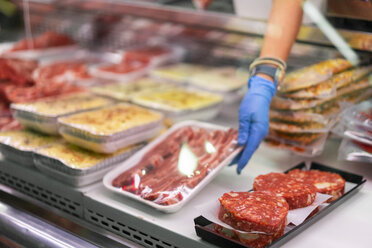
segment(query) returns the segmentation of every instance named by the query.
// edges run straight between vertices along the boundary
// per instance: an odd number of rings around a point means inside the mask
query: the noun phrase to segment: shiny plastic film
[[[111,190],[135,199],[152,206],[162,211],[169,212],[177,211],[187,200],[209,182],[223,166],[227,165],[237,154],[240,150],[236,143],[237,134],[236,130],[225,128],[219,126],[193,121],[185,121],[174,126],[164,134],[156,139],[143,149],[132,157],[119,167],[105,176],[104,181],[104,185]]]
[[[338,160],[343,160],[357,162],[372,163],[372,145],[369,145],[359,142],[348,139],[344,139],[341,144],[339,148],[338,155]]]

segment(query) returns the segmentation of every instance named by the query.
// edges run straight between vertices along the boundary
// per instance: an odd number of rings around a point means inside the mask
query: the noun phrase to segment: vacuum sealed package
[[[59,118],[58,122],[60,126],[60,133],[69,142],[96,152],[107,153],[113,153],[120,149],[130,145],[140,143],[148,140],[156,136],[162,128],[162,123],[163,115],[157,112],[148,110],[137,106],[125,103],[119,103],[98,109]]]
[[[52,31],[48,31],[32,39],[23,39],[15,43],[3,44],[1,45],[6,47],[0,48],[0,54],[5,57],[19,58],[26,59],[38,59],[54,55],[66,53],[70,53],[78,49],[76,42],[66,35]]]
[[[186,121],[175,125],[165,133],[157,138],[118,167],[106,174],[103,181],[105,187],[109,190],[134,199],[164,212],[173,212],[177,211],[194,196],[215,177],[220,169],[229,164],[232,160],[241,150],[237,144],[237,131],[235,130],[211,124],[194,121]]]
[[[292,92],[286,94],[282,94],[283,97],[294,99],[305,99],[310,98],[315,99],[313,98],[323,99],[333,97],[337,95],[337,91],[342,88],[361,80],[362,78],[366,76],[372,72],[372,66],[368,66],[364,67],[361,67],[345,71],[335,75],[333,77],[313,86],[308,87],[304,89],[298,91]]]
[[[351,107],[343,111],[342,116],[342,122],[347,126],[352,128],[355,127],[355,128],[363,130],[371,135],[372,135],[372,100],[368,100],[361,103],[357,105]]]
[[[339,160],[343,160],[357,162],[372,163],[372,145],[363,144],[363,143],[355,141],[345,138],[342,142],[339,149],[338,154],[338,158]]]
[[[64,141],[61,141],[37,150],[34,154],[34,161],[37,168],[44,173],[60,181],[70,185],[78,187],[90,184],[102,180],[104,174],[115,166],[120,162],[126,159],[141,148],[143,144],[129,146],[119,150],[113,154],[104,154],[92,152],[68,143]]]
[[[347,69],[352,67],[351,63],[344,59],[331,59],[297,70],[287,74],[283,81],[279,86],[278,91],[282,93],[290,92],[299,90],[316,85],[330,78],[335,74],[343,71]]]
[[[137,94],[156,91],[162,89],[167,89],[175,86],[170,83],[158,81],[147,77],[136,80],[132,82],[124,83],[116,83],[99,86],[91,88],[92,92],[98,95],[106,96],[120,101],[131,101],[133,97]]]
[[[14,161],[21,165],[28,166],[33,166],[33,159],[32,155],[35,150],[55,142],[59,139],[52,136],[43,135],[39,133],[26,130],[19,130],[17,131],[8,131],[0,132],[0,150],[4,158]]]
[[[70,94],[57,97],[53,97],[29,103],[24,103],[12,104],[11,107],[14,112],[15,118],[24,126],[47,134],[58,135],[58,127],[57,118],[63,116],[82,111],[93,109],[112,104],[112,100],[106,98],[93,95],[89,93],[79,93],[77,94]]]
[[[200,73],[209,69],[211,69],[209,67],[202,65],[193,64],[185,63],[180,63],[178,64],[170,65],[163,67],[153,69],[150,73],[150,76],[156,78],[163,79],[167,80],[171,82],[181,83],[185,83],[192,75]]]
[[[204,120],[214,118],[218,113],[220,104],[223,98],[219,95],[203,91],[178,87],[168,89],[162,90],[135,95],[132,100],[136,104],[149,108],[163,112],[167,117],[174,121],[177,121],[189,119],[195,119]]]
[[[270,110],[269,114],[270,120],[269,125],[270,129],[279,131],[288,132],[288,133],[292,132],[296,133],[303,132],[311,133],[313,132],[317,133],[322,132],[327,132],[333,127],[337,120],[337,116],[324,116],[319,114],[296,112],[281,112]]]

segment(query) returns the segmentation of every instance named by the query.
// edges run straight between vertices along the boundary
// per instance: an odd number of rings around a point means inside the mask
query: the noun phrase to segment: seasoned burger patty
[[[275,193],[276,195],[284,197],[288,204],[290,209],[302,208],[310,205],[315,201],[317,189],[311,184],[306,183],[298,180],[285,174],[281,173],[268,173],[270,174],[261,175],[255,178],[253,188],[256,191],[269,191]]]
[[[219,199],[220,203],[219,219],[236,229],[248,232],[258,232],[273,235],[286,226],[286,217],[288,213],[289,207],[284,198],[270,192],[229,192],[231,193],[226,193]]]
[[[327,201],[331,202],[337,199],[343,195],[345,187],[345,180],[339,175],[335,173],[321,171],[319,170],[314,170],[304,171],[296,169],[289,172],[288,175],[296,179],[305,183],[311,184],[315,186],[317,190],[317,192],[325,194],[332,195],[332,198]]]

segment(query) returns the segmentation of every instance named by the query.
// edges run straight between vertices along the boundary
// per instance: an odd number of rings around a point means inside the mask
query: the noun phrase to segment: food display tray
[[[33,156],[33,151],[23,151],[15,148],[9,145],[4,144],[0,143],[0,151],[4,158],[17,163],[20,165],[28,167],[34,167]]]
[[[301,224],[295,227],[266,247],[281,247],[286,242],[297,235],[308,227],[343,203],[359,191],[360,191],[366,181],[362,176],[329,167],[318,163],[312,162],[309,168],[308,168],[304,162],[284,172],[287,173],[292,170],[295,169],[313,169],[330,172],[339,174],[345,179],[346,183],[352,183],[353,185],[348,191],[346,187],[344,195],[326,206],[318,212],[306,220]],[[228,247],[245,248],[250,247],[239,242],[214,232],[214,223],[201,216],[194,219],[195,228],[196,234],[204,240],[217,246],[226,248]]]
[[[150,206],[160,211],[168,213],[172,213],[177,211],[181,209],[183,205],[184,205],[210,182],[218,173],[221,169],[229,164],[241,150],[240,148],[236,148],[232,153],[207,175],[204,179],[183,198],[183,200],[175,204],[167,206],[157,204],[151,201],[143,199],[139,196],[123,190],[119,188],[112,186],[112,182],[117,176],[131,168],[137,165],[138,163],[143,157],[146,154],[152,149],[165,140],[176,130],[183,127],[189,126],[203,128],[209,130],[227,130],[228,128],[222,126],[206,123],[195,121],[187,121],[180,123],[176,124],[165,133],[120,165],[104,176],[103,183],[108,190],[116,193],[136,200],[140,202]]]

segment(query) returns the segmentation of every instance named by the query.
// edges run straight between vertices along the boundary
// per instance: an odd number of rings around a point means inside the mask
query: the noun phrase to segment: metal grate
[[[1,183],[19,191],[40,201],[56,208],[60,210],[76,217],[82,217],[83,209],[82,205],[80,203],[71,200],[58,194],[52,192],[46,189],[32,183],[14,176],[0,170],[0,183]]]
[[[105,216],[90,209],[86,209],[85,213],[86,219],[93,223],[110,231],[126,238],[146,247],[155,248],[176,248],[176,246],[166,242],[162,241],[158,238],[138,230],[125,224]]]

